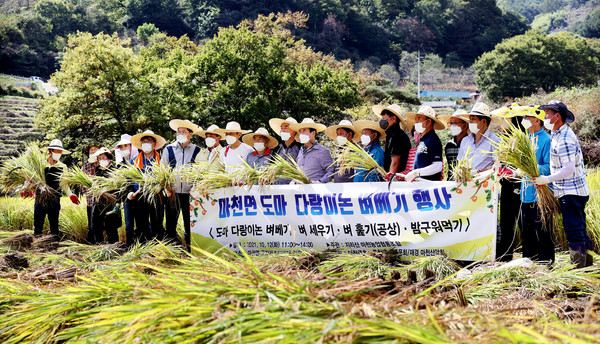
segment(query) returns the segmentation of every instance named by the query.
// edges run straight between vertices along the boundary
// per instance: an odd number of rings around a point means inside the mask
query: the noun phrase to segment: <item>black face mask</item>
[[[386,119],[381,119],[379,122],[380,127],[385,130],[386,129],[387,129],[389,125],[389,121]]]

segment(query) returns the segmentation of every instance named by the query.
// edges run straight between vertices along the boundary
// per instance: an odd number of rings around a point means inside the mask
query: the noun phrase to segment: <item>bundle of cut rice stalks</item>
[[[106,185],[105,179],[107,178],[96,176],[92,176],[77,168],[68,168],[61,176],[61,180],[60,182],[62,187],[82,187],[88,189],[87,193],[93,197],[96,200],[103,198],[110,202],[116,202],[117,197],[114,191],[120,189],[118,188],[111,189],[100,187],[100,185]]]
[[[382,178],[385,178],[387,173],[384,168],[380,166],[370,154],[361,147],[354,143],[348,142],[345,149],[342,150],[337,156],[334,162],[339,166],[339,173],[343,174],[349,171],[361,169],[367,171],[366,176],[376,173],[380,174]]]
[[[509,130],[500,134],[500,141],[496,145],[497,153],[499,160],[522,171],[525,174],[521,181],[532,182],[534,178],[539,177],[540,173],[533,143],[531,139],[527,133],[510,124]],[[560,213],[560,205],[547,184],[542,186],[536,186],[538,198],[538,204],[540,209],[542,221],[545,221],[546,217],[551,215]]]
[[[294,160],[288,161],[284,158],[278,155],[274,155],[271,162],[267,168],[264,175],[264,183],[272,184],[279,178],[292,180],[302,184],[310,184],[311,180],[307,177],[299,166]]]
[[[94,195],[102,195],[106,193],[114,194],[125,193],[131,185],[138,184],[140,187],[139,191],[141,194],[145,176],[139,168],[133,165],[126,166],[128,167],[113,170],[108,178],[97,178],[90,188],[90,192]]]
[[[471,175],[473,157],[469,158],[465,158],[457,161],[452,170],[451,175],[452,179],[457,182],[461,184],[465,183],[473,178],[472,173]],[[465,157],[471,156],[470,155],[471,148],[469,147],[466,152]]]
[[[203,168],[195,171],[199,174],[193,177],[196,182],[194,182],[193,191],[203,194],[209,193],[221,188],[224,188],[234,186],[238,186],[240,178],[234,173],[227,171],[225,167],[221,164],[212,164],[206,166]],[[187,176],[189,181],[191,177]]]
[[[36,194],[41,201],[47,200],[55,190],[48,186],[45,177],[45,168],[49,166],[46,160],[47,158],[41,151],[39,147],[36,143],[31,143],[23,153],[17,157],[9,158],[3,165],[1,171],[0,180],[4,192],[32,192]]]
[[[174,170],[167,164],[161,164],[154,164],[150,169],[147,169],[143,175],[144,178],[143,183],[143,195],[150,201],[155,201],[157,196],[158,197],[166,196],[166,192],[173,192],[174,185],[177,181],[177,176]]]

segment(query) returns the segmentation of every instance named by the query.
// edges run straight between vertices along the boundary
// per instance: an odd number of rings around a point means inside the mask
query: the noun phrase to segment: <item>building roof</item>
[[[470,92],[466,91],[420,91],[420,96],[423,97],[436,97],[457,98],[471,98]]]

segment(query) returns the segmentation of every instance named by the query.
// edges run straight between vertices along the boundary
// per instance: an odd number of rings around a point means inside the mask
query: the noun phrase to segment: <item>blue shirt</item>
[[[379,165],[383,167],[384,161],[384,151],[379,141],[375,141],[364,149],[373,157],[373,158]],[[367,176],[368,171],[364,169],[358,169],[355,174],[353,181],[356,182],[377,182],[382,180],[381,176],[376,172],[374,171]]]
[[[550,153],[551,137],[543,128],[533,134],[529,133],[532,143],[534,147],[539,171],[541,175],[550,175]],[[537,201],[537,194],[535,186],[529,181],[524,180],[521,184],[521,201],[524,203],[533,203]]]
[[[255,169],[261,168],[262,167],[266,167],[270,162],[272,156],[271,152],[272,153],[271,149],[267,148],[263,153],[264,154],[261,154],[256,151],[252,153],[247,155],[246,161],[249,165]]]
[[[460,145],[459,153],[457,159],[460,160],[472,158],[471,168],[479,170],[487,168],[493,165],[495,156],[495,151],[497,150],[496,145],[500,140],[499,137],[494,134],[488,129],[483,135],[483,136],[477,145],[475,143],[475,134],[470,134],[463,138]],[[466,154],[470,147],[470,152],[468,156]]]
[[[442,162],[442,145],[440,140],[434,130],[431,130],[422,137],[417,147],[413,169],[414,170],[426,167],[437,161]],[[423,179],[441,181],[442,171],[429,176],[422,176]]]

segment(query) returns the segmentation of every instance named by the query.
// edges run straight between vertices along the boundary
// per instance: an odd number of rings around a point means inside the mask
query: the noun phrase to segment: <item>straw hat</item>
[[[131,135],[127,134],[122,134],[124,135],[121,135],[119,142],[118,142],[113,146],[116,148],[121,145],[130,144],[131,144]]]
[[[141,149],[142,144],[141,143],[141,139],[144,137],[148,136],[152,137],[156,140],[156,144],[155,149],[159,149],[163,147],[165,145],[166,141],[163,137],[160,136],[155,134],[151,130],[147,130],[142,133],[137,134],[131,137],[131,144],[135,147],[139,149]]]
[[[417,112],[414,113],[410,112],[405,114],[407,120],[407,124],[410,129],[414,126],[416,116],[421,115],[425,116],[433,120],[434,122],[433,128],[436,130],[441,130],[445,129],[445,125],[436,117],[435,111],[432,107],[424,105],[419,108]]]
[[[402,109],[399,104],[393,104],[386,107],[387,106],[378,105],[374,105],[372,108],[373,112],[379,117],[381,118],[382,117],[382,113],[385,109],[386,110],[394,114],[399,120],[400,124],[406,128],[407,124],[405,119],[402,115],[403,110]]]
[[[186,128],[192,131],[192,133],[195,133],[202,130],[200,127],[188,120],[174,119],[169,122],[169,126],[175,131],[177,131],[180,127]]]
[[[336,132],[338,128],[345,128],[351,130],[353,133],[353,139],[352,141],[356,142],[360,140],[361,132],[357,130],[349,120],[341,120],[338,125],[331,126],[325,129],[325,134],[330,138],[333,140],[336,140],[337,136]]]
[[[200,127],[200,129],[196,134],[204,138],[206,137],[206,134],[213,134],[218,135],[222,140],[223,138],[223,137],[221,133],[218,131],[220,130],[218,126],[213,124],[214,125],[210,125],[207,130],[202,130]]]
[[[223,129],[214,129],[215,133],[216,133],[222,137],[225,137],[227,132],[231,132],[245,134],[251,132],[251,130],[242,130],[240,125],[238,122],[232,121],[227,123],[225,128]]]
[[[259,127],[254,133],[250,133],[245,135],[242,137],[242,141],[248,145],[253,147],[254,141],[254,137],[258,135],[263,136],[268,138],[267,147],[271,149],[277,146],[278,145],[278,141],[272,136],[269,133],[264,127]]]
[[[304,118],[301,123],[294,124],[290,125],[290,128],[298,133],[300,129],[307,128],[315,129],[318,132],[324,131],[327,127],[324,125],[319,123],[315,123],[312,119],[308,118]]]
[[[362,133],[363,129],[368,129],[376,131],[380,134],[380,140],[384,140],[386,136],[386,132],[380,127],[378,122],[366,120],[359,120],[355,122],[354,123],[354,128],[358,131],[360,132],[359,138]]]
[[[298,123],[294,118],[290,117],[289,117],[285,119],[273,118],[269,120],[269,124],[272,130],[278,135],[280,135],[281,129],[281,125],[285,123],[287,123],[291,125],[293,124],[297,124]]]
[[[62,155],[71,154],[71,152],[63,148],[63,145],[61,140],[57,139],[53,139],[50,143],[48,147],[41,148],[40,150],[44,152],[48,151],[50,149],[56,150],[60,150]]]
[[[467,123],[469,122],[468,114],[465,110],[461,109],[457,109],[452,115],[439,115],[438,118],[448,129],[450,127],[449,123],[450,119],[454,118],[459,119]]]
[[[96,159],[102,154],[107,154],[109,158],[109,159],[113,159],[113,154],[109,149],[105,147],[102,147],[96,151],[91,157],[96,158]]]

